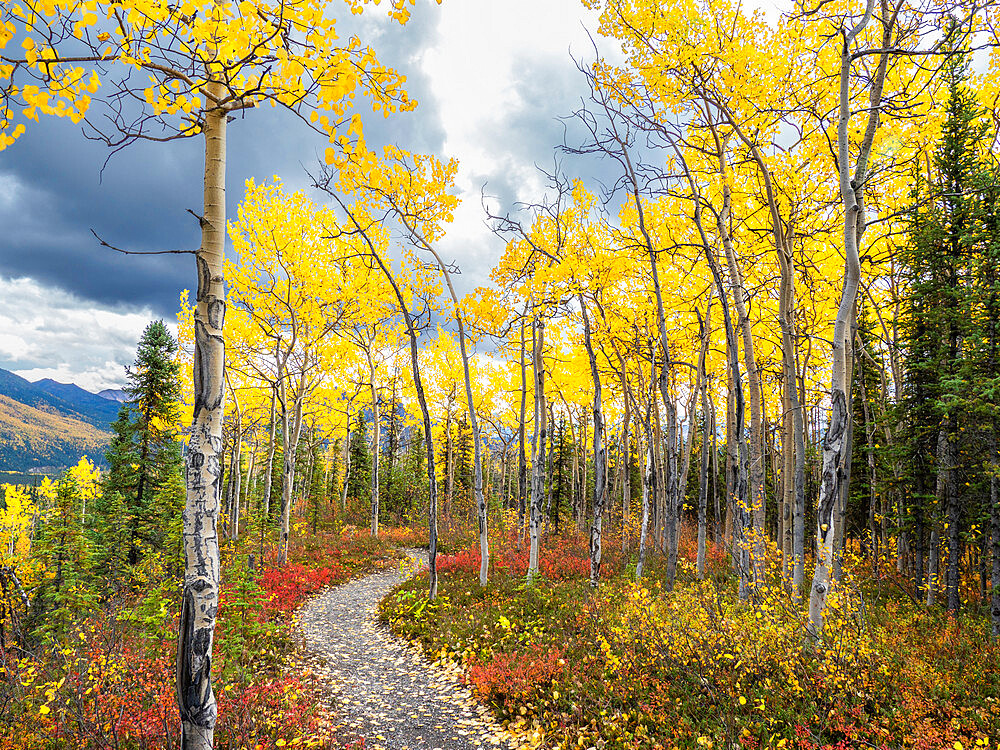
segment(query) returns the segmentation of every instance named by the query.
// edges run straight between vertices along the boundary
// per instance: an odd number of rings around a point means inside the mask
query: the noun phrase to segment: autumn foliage
[[[23,750],[52,747],[165,749],[179,747],[180,724],[174,695],[173,678],[177,608],[174,582],[160,586],[153,581],[145,593],[111,602],[96,615],[81,618],[62,636],[41,642],[33,654],[13,649],[0,653],[0,728],[5,738],[3,746]],[[386,560],[383,545],[369,538],[326,534],[301,537],[285,567],[268,564],[255,573],[247,569],[247,551],[227,548],[228,567],[220,599],[217,670],[224,683],[219,692],[217,747],[259,750],[281,747],[343,748],[359,738],[338,733],[326,706],[327,696],[311,672],[295,663],[292,613],[308,597]]]
[[[805,645],[806,614],[787,595],[776,550],[771,550],[768,577],[745,603],[735,597],[731,570],[721,548],[710,547],[710,575],[699,581],[694,573],[693,537],[689,528],[682,539],[680,580],[672,592],[663,590],[657,573],[641,583],[631,581],[627,557],[613,557],[611,580],[595,594],[587,586],[585,539],[547,537],[542,558],[543,580],[524,586],[524,559],[513,539],[498,552],[494,587],[484,592],[476,584],[478,561],[474,548],[442,558],[441,597],[429,604],[419,594],[421,583],[407,584],[383,602],[382,617],[395,631],[418,642],[430,657],[459,662],[472,689],[515,731],[536,746],[553,747],[662,748],[730,747],[759,748],[785,747],[798,749],[992,747],[1000,736],[1000,689],[995,678],[1000,662],[983,620],[948,617],[917,607],[891,579],[874,577],[862,558],[849,559],[843,581],[831,598],[827,636],[816,650]]]

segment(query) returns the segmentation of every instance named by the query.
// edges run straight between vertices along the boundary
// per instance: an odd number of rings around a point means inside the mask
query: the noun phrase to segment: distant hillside
[[[74,385],[66,385],[50,380],[42,380],[37,383],[32,383],[21,377],[4,369],[0,369],[0,394],[26,405],[44,411],[71,417],[86,422],[102,430],[106,429],[117,416],[118,404],[101,398]]]
[[[127,395],[123,389],[105,389],[97,393],[98,396],[105,399],[122,403],[127,399]]]
[[[80,419],[31,406],[0,394],[0,469],[11,471],[26,471],[30,469],[57,469],[75,464],[82,455],[87,455],[96,463],[101,463],[111,435]]]
[[[43,379],[31,384],[41,390],[69,404],[71,408],[88,422],[99,428],[103,429],[116,419],[121,403],[104,398],[97,394],[92,393],[74,384],[63,384],[50,379]]]
[[[84,453],[97,463],[101,462],[110,438],[110,423],[116,419],[120,403],[87,391],[73,384],[62,384],[47,378],[34,383],[4,369],[0,369],[0,450],[0,471],[21,471],[44,468],[53,471],[75,464]]]

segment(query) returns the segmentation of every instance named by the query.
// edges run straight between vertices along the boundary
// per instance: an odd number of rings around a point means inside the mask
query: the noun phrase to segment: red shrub
[[[328,563],[326,567],[318,568],[310,568],[301,564],[289,563],[282,567],[266,569],[259,577],[258,582],[273,607],[282,612],[293,610],[311,595],[332,584],[342,576],[344,571],[343,567],[335,563]]]
[[[551,580],[565,580],[575,578],[588,578],[590,574],[589,543],[582,535],[546,536],[539,545],[539,568],[542,575]],[[491,540],[491,570],[514,576],[525,576],[528,568],[529,554],[527,541],[518,544],[516,537],[510,536],[506,538]],[[478,545],[474,545],[453,555],[439,555],[437,559],[438,571],[444,573],[456,572],[470,574],[478,573],[481,559]],[[608,539],[604,546],[602,557],[602,575],[609,575],[621,571],[620,543]]]
[[[503,708],[508,713],[512,713],[525,703],[532,703],[531,699],[548,690],[556,677],[564,673],[565,665],[560,648],[547,649],[535,644],[529,651],[521,653],[494,653],[486,661],[474,657],[467,666],[467,680],[476,694],[482,699]]]

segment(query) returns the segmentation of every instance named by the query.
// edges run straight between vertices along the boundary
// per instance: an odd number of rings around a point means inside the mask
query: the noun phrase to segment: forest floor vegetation
[[[16,649],[0,650],[0,746],[14,750],[98,749],[163,750],[180,747],[180,724],[173,687],[179,588],[178,572],[162,554],[147,558],[132,574],[128,588],[101,596],[96,581],[92,592],[66,592],[67,623],[59,630],[38,631],[31,651]],[[283,747],[343,748],[361,742],[338,731],[327,705],[329,695],[298,662],[294,612],[310,595],[397,560],[392,534],[373,540],[367,533],[347,528],[341,533],[308,534],[297,529],[286,566],[276,566],[274,551],[266,548],[264,565],[260,565],[259,538],[223,543],[223,579],[215,641],[215,668],[219,718],[215,734],[218,750],[270,750]],[[74,608],[71,598],[85,595],[95,605],[88,609]]]
[[[836,750],[862,747],[966,750],[1000,745],[1000,652],[990,645],[988,618],[968,613],[953,617],[917,606],[894,573],[873,576],[870,561],[846,556],[843,579],[832,594],[827,626],[816,648],[805,639],[807,613],[792,601],[773,560],[748,601],[739,601],[733,574],[721,549],[709,543],[707,576],[697,580],[694,535],[686,533],[680,544],[680,569],[674,590],[667,592],[654,554],[642,582],[634,582],[635,548],[623,554],[620,538],[605,537],[601,589],[590,590],[587,538],[575,534],[545,538],[541,548],[541,577],[526,585],[527,543],[508,536],[494,540],[489,587],[480,588],[478,546],[438,557],[439,598],[427,601],[425,576],[409,580],[382,601],[381,618],[392,630],[418,644],[429,658],[459,664],[471,689],[509,730],[545,748],[783,748]]]

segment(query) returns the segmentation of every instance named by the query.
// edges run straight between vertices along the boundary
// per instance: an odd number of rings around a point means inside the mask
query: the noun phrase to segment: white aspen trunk
[[[798,352],[796,348],[794,362],[796,371],[795,376],[798,380],[798,386],[795,390],[798,405],[793,412],[795,477],[795,497],[792,511],[793,533],[793,552],[792,585],[795,603],[801,601],[805,571],[805,461],[806,439],[806,421],[803,413],[805,396],[804,379],[805,368],[798,365]]]
[[[314,469],[315,467],[315,458],[313,450],[313,442],[315,438],[314,430],[310,429],[307,433],[309,437],[306,442],[306,448],[308,452],[307,465],[304,473],[299,474],[299,494],[304,503],[307,513],[311,503],[311,493]]]
[[[756,143],[746,135],[733,115],[724,105],[719,105],[733,130],[749,149],[763,178],[781,276],[779,299],[779,321],[782,331],[783,367],[782,371],[785,411],[783,422],[784,436],[782,441],[783,463],[782,477],[784,504],[781,513],[782,528],[783,570],[787,576],[788,563],[792,559],[793,597],[798,602],[803,575],[805,498],[804,493],[804,429],[800,400],[796,386],[795,299],[794,258],[782,222],[770,171]],[[751,395],[751,408],[753,411],[753,389]]]
[[[534,319],[533,344],[533,372],[535,383],[535,432],[536,438],[533,442],[532,477],[529,522],[529,563],[527,575],[529,583],[537,576],[539,568],[539,541],[541,521],[541,507],[544,484],[543,468],[546,439],[546,423],[547,419],[545,402],[543,348],[544,350],[544,320],[537,314]]]
[[[643,573],[648,544],[648,533],[650,518],[650,508],[651,502],[655,502],[656,491],[656,475],[654,451],[654,435],[652,425],[652,407],[655,397],[656,347],[650,345],[650,391],[648,395],[644,425],[646,440],[646,462],[643,476],[642,493],[642,514],[640,528],[639,550],[635,576],[637,581],[641,579]]]
[[[272,490],[273,476],[273,467],[275,451],[276,427],[275,411],[276,403],[276,394],[277,386],[272,383],[270,407],[270,429],[267,461],[266,466],[263,502],[262,508],[263,508],[261,523],[263,529],[266,525],[270,512],[270,499]]]
[[[329,483],[331,463],[335,459],[331,457],[329,449],[324,452],[325,462],[324,460],[323,497],[329,503]]]
[[[306,374],[303,368],[297,391],[294,395],[293,410],[290,423],[288,410],[284,408],[282,418],[283,425],[284,449],[280,539],[279,544],[279,563],[283,565],[287,562],[290,528],[290,517],[295,476],[296,453],[301,433],[303,401],[305,397]],[[287,403],[283,398],[283,405]]]
[[[733,427],[735,419],[734,398],[734,389],[732,379],[732,372],[727,359],[726,423],[725,459],[725,508],[724,541],[727,548],[732,548],[734,537],[734,515],[733,502],[737,487],[732,483],[737,473],[734,468],[737,463],[737,446],[735,434]],[[736,558],[734,554],[733,559],[734,571]]]
[[[483,489],[483,478],[481,440],[476,408],[474,402],[464,323],[459,308],[459,301],[453,285],[450,273],[438,254],[431,246],[427,245],[427,249],[433,254],[445,278],[455,308],[454,315],[459,331],[459,345],[463,366],[465,392],[474,448],[474,497],[477,509],[481,558],[480,573],[480,583],[484,588],[488,583],[489,555],[487,507]]]
[[[728,231],[731,200],[728,180],[724,180],[723,195],[723,207],[718,223],[727,260],[734,305],[737,313],[737,326],[742,333],[747,386],[749,392],[751,425],[749,444],[749,479],[748,497],[753,528],[751,544],[751,567],[755,582],[761,579],[763,573],[765,500],[764,489],[765,468],[763,450],[763,423],[760,380],[756,364],[751,327],[744,300],[745,293],[742,276]],[[724,178],[728,173],[728,165],[721,149],[719,155]]]
[[[351,458],[350,443],[351,439],[350,420],[351,413],[350,412],[351,403],[349,401],[347,411],[347,422],[345,444],[345,471],[343,481],[341,497],[342,509],[346,511],[346,503],[349,483],[351,472]]]
[[[570,493],[571,511],[574,516],[574,524],[576,522],[578,511],[577,495],[578,489],[579,459],[579,452],[577,449],[577,433],[575,421],[573,417],[572,412],[564,401],[568,414],[567,420],[570,428],[570,435],[572,447],[572,459],[570,489]]]
[[[704,579],[706,555],[708,488],[709,448],[709,432],[710,428],[708,388],[706,366],[707,351],[711,336],[711,293],[704,322],[699,318],[702,336],[702,346],[699,354],[698,373],[702,405],[703,422],[700,467],[698,517],[696,568],[699,579]],[[693,419],[690,430],[694,430]]]
[[[876,515],[877,496],[876,491],[876,468],[874,451],[872,450],[875,440],[872,410],[869,405],[869,394],[865,377],[860,377],[858,381],[862,402],[866,441],[869,448],[866,452],[867,456],[869,489],[868,530],[871,547],[869,551],[871,557],[873,574],[877,580],[880,575],[880,557],[881,553],[879,532],[877,528]],[[861,356],[865,356],[863,350]]]
[[[428,517],[429,523],[429,601],[437,598],[438,578],[436,563],[438,534],[437,519],[437,491],[435,461],[431,418],[427,404],[419,368],[417,336],[411,316],[401,291],[389,269],[370,245],[373,256],[392,286],[405,321],[410,339],[412,373],[417,397],[421,410],[425,435],[426,456],[429,491]]]
[[[622,368],[621,373],[622,391],[624,403],[624,412],[622,434],[622,460],[623,472],[622,495],[622,552],[628,552],[628,530],[631,512],[631,479],[630,475],[631,453],[631,445],[630,426],[631,418],[630,401],[627,391],[627,381],[624,361],[618,357]]]
[[[548,424],[548,446],[545,461],[545,465],[544,474],[546,478],[544,535],[548,536],[550,532],[552,500],[553,478],[553,466],[555,431],[555,425],[551,400],[547,403],[548,415],[547,413]]]
[[[594,423],[593,428],[593,443],[595,470],[595,485],[593,499],[593,517],[590,536],[590,586],[597,589],[600,577],[603,511],[606,494],[607,457],[604,441],[604,419],[602,401],[602,385],[595,351],[592,342],[592,331],[583,295],[578,295],[584,326],[584,344],[588,354],[594,391],[592,411]]]
[[[241,415],[238,413],[233,454],[231,473],[231,482],[232,492],[230,504],[230,538],[234,540],[238,538],[239,530],[242,481],[241,472],[242,448],[242,422]]]
[[[204,208],[201,246],[196,255],[198,279],[194,324],[195,343],[193,368],[194,410],[186,464],[186,501],[182,518],[185,565],[179,625],[177,664],[177,698],[182,727],[181,750],[212,750],[217,713],[211,670],[214,630],[219,601],[220,566],[217,530],[222,477],[221,457],[224,410],[224,371],[225,361],[224,322],[226,306],[223,271],[226,224],[225,195],[226,139],[227,112],[213,109],[206,114],[203,127],[205,138]],[[222,86],[214,82],[207,84],[211,94],[222,99]]]
[[[660,394],[667,412],[667,449],[662,464],[663,476],[664,514],[658,514],[660,524],[667,524],[674,535],[670,540],[671,548],[668,558],[667,588],[673,584],[672,566],[676,566],[675,545],[676,537],[679,533],[679,515],[683,502],[683,490],[679,487],[676,462],[678,449],[676,431],[676,409],[670,395],[668,379],[671,366],[671,361],[662,289],[659,278],[655,245],[646,226],[644,208],[642,204],[638,179],[625,146],[621,144],[623,158],[638,219],[638,223],[649,262],[656,304],[658,334],[663,356],[658,382]],[[658,423],[658,408],[656,414]]]
[[[729,306],[728,298],[717,259],[703,227],[700,201],[692,177],[688,174],[689,184],[696,198],[694,212],[695,222],[703,243],[703,247],[720,299],[723,314],[729,382],[727,400],[727,502],[727,540],[731,536],[732,569],[740,576],[739,595],[741,599],[748,598],[750,590],[750,551],[746,533],[750,525],[750,504],[748,496],[749,448],[744,429],[745,407],[741,374],[739,368],[738,341]]]
[[[790,539],[787,545],[791,554],[791,575],[793,598],[796,602],[800,601],[804,573],[805,523],[805,431],[801,400],[797,385],[797,351],[795,335],[795,298],[794,265],[791,252],[783,247],[780,255],[785,259],[781,265],[784,289],[782,297],[785,302],[782,318],[783,368],[783,386],[787,399],[789,435],[786,429],[787,451],[790,456],[786,466],[790,473],[786,496],[789,501],[789,516],[787,533]]]
[[[454,490],[454,462],[453,443],[451,427],[451,415],[454,389],[449,393],[446,412],[445,429],[445,470],[444,499],[444,513],[450,529],[452,524],[452,502]]]
[[[856,299],[860,283],[859,245],[865,222],[863,198],[864,183],[867,177],[867,161],[879,122],[882,86],[889,56],[882,54],[871,88],[868,127],[859,151],[853,177],[851,173],[849,140],[851,111],[850,86],[853,41],[873,17],[875,0],[868,0],[865,14],[856,26],[844,35],[841,55],[839,115],[837,137],[840,193],[844,211],[844,232],[845,269],[841,298],[834,326],[831,379],[831,412],[827,432],[823,442],[822,482],[817,507],[817,559],[810,596],[808,637],[815,643],[823,630],[823,614],[830,587],[834,560],[834,516],[841,493],[840,485],[846,460],[852,449],[847,438],[850,418],[848,386],[850,375],[847,367]],[[886,28],[884,40],[886,48],[890,47],[890,29]]]
[[[259,445],[260,435],[255,430],[253,447],[249,450],[248,463],[243,494],[245,509],[247,513],[251,512],[250,505],[251,501],[252,485],[254,472],[257,468],[257,453],[259,449]]]
[[[521,321],[520,332],[520,371],[521,379],[520,402],[520,412],[518,430],[518,461],[517,465],[518,479],[518,529],[517,536],[519,547],[522,542],[525,526],[527,487],[527,476],[525,434],[526,410],[526,367],[525,356],[526,352],[525,339],[525,320],[527,312],[527,307]]]
[[[718,459],[717,422],[714,400],[709,396],[708,403],[710,426],[709,430],[712,441],[711,457],[712,469],[712,483],[711,492],[714,508],[714,519],[713,542],[717,545],[724,544],[722,510],[719,494],[718,481],[719,472]]]
[[[371,535],[377,538],[379,531],[379,477],[381,434],[380,429],[380,412],[378,402],[378,396],[375,382],[376,370],[370,352],[368,359],[370,379],[370,394],[372,401],[373,424],[372,451],[371,491],[370,502],[370,522]]]

